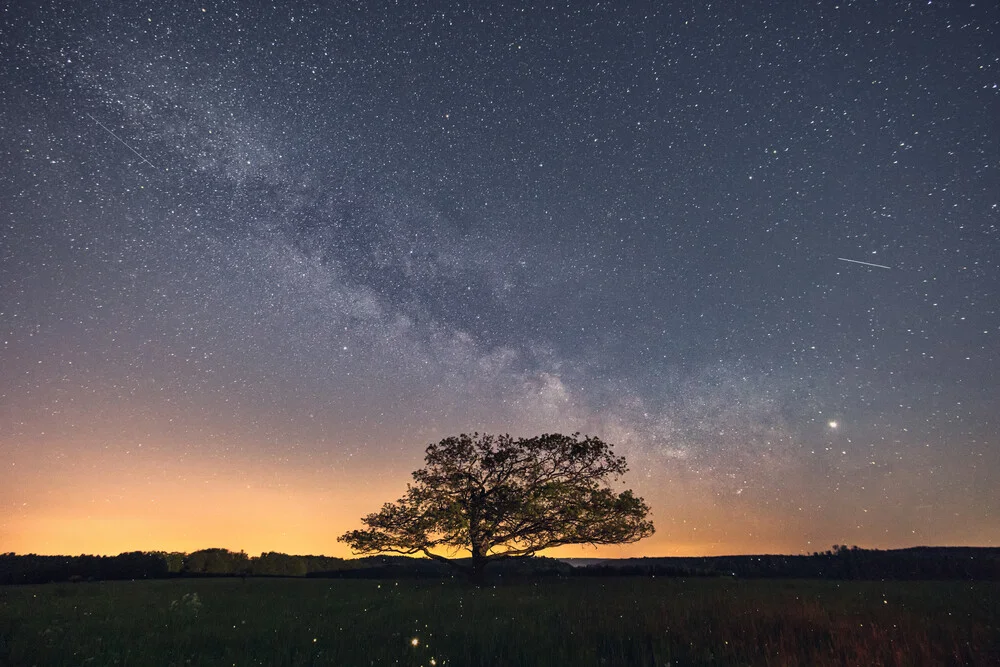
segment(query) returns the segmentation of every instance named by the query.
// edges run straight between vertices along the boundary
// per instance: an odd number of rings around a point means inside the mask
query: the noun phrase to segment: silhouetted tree
[[[359,553],[421,554],[467,572],[477,584],[483,581],[484,567],[493,560],[531,556],[544,549],[569,544],[617,544],[637,541],[654,533],[647,504],[629,490],[617,493],[605,484],[627,473],[626,459],[613,455],[612,446],[593,436],[551,434],[517,439],[478,433],[447,438],[426,448],[425,467],[412,473],[413,481],[402,498],[361,519],[368,528],[347,532],[338,539]],[[463,551],[471,556],[467,564],[455,557]]]
[[[210,548],[193,552],[186,557],[183,572],[193,574],[237,575],[244,574],[249,571],[249,557],[243,552],[234,552],[221,548]]]
[[[171,574],[178,574],[182,572],[184,561],[186,554],[179,552],[164,552],[162,556],[167,565],[168,572]]]
[[[274,552],[267,552],[258,557],[251,560],[251,571],[254,575],[277,576],[305,576],[308,571],[307,561],[303,557]]]

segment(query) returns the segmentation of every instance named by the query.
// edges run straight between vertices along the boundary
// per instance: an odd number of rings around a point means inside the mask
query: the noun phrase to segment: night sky
[[[514,3],[4,3],[0,24],[0,508],[0,551],[72,554],[207,548],[349,555],[336,537],[403,491],[427,444],[460,432],[584,432],[613,442],[632,468],[623,482],[651,504],[657,535],[631,546],[562,549],[564,555],[660,555],[822,551],[837,543],[883,548],[931,544],[1000,545],[1000,7],[994,0],[970,2]]]

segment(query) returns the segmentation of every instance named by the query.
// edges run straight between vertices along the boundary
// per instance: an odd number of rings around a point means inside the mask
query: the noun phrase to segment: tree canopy
[[[654,533],[647,504],[629,490],[617,492],[607,485],[623,476],[628,470],[624,457],[615,456],[611,445],[595,437],[554,434],[514,439],[509,435],[472,434],[449,437],[427,447],[424,468],[414,471],[404,496],[361,519],[367,528],[347,532],[339,538],[359,554],[392,553],[427,556],[465,570],[480,582],[484,567],[493,560],[531,556],[544,549],[569,544],[619,544],[637,541]],[[464,553],[468,563],[458,559]]]

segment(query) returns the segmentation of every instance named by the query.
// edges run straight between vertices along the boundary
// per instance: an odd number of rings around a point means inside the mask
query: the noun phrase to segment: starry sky
[[[208,547],[348,556],[335,537],[402,493],[427,444],[460,432],[582,432],[607,438],[631,464],[624,482],[651,505],[657,534],[635,545],[557,550],[556,555],[698,555],[825,550],[835,543],[884,548],[931,544],[1000,545],[1000,59],[1000,6],[995,2],[563,2],[161,3],[5,3],[0,18],[0,155],[0,551],[71,554]]]

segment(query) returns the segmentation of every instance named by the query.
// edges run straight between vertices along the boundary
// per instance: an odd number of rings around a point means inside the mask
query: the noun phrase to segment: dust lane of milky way
[[[334,538],[401,492],[428,443],[459,432],[585,432],[613,441],[632,467],[624,483],[652,505],[657,535],[629,547],[565,550],[568,555],[665,555],[820,551],[832,545],[1000,544],[998,404],[998,269],[1000,61],[998,4],[819,4],[534,6],[530,3],[320,4],[213,3],[185,6],[117,2],[16,4],[2,10],[0,218],[0,551],[68,553],[215,547],[347,555]]]

